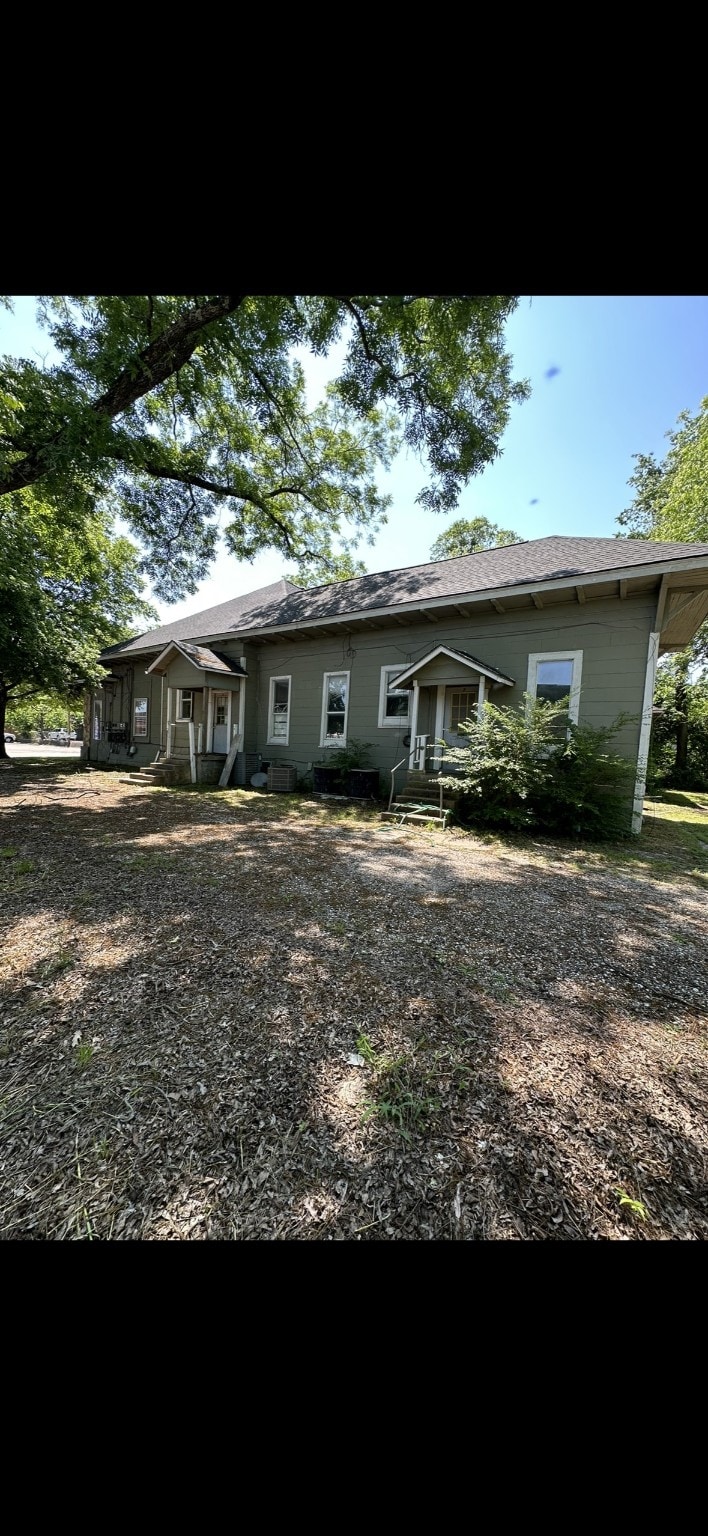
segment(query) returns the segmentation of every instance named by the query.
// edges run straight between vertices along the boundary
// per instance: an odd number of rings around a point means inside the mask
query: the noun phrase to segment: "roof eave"
[[[598,585],[606,581],[629,580],[648,575],[659,576],[677,571],[708,570],[708,555],[696,557],[675,557],[671,560],[637,563],[591,572],[569,572],[561,577],[536,579],[525,582],[509,583],[495,587],[450,593],[437,597],[420,597],[406,603],[390,603],[378,608],[363,608],[339,614],[325,614],[274,625],[249,627],[235,625],[227,631],[189,637],[189,644],[201,644],[251,638],[312,628],[350,623],[359,619],[369,620],[395,613],[400,614],[428,611],[462,603],[479,602],[532,593],[541,589],[549,591]],[[121,653],[127,659],[155,651],[155,643]],[[179,644],[179,640],[172,640],[163,649]],[[120,659],[115,650],[109,659]]]

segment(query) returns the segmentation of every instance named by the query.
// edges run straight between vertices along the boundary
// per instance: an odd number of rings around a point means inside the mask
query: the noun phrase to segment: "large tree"
[[[416,500],[429,510],[451,511],[466,481],[496,457],[512,401],[526,397],[527,385],[512,380],[510,359],[504,348],[504,323],[518,303],[514,296],[246,295],[134,296],[53,296],[41,299],[38,315],[61,359],[44,367],[34,360],[5,358],[0,369],[0,498],[36,486],[59,520],[78,496],[120,513],[142,546],[145,566],[158,593],[169,601],[194,590],[215,555],[220,512],[226,514],[221,531],[235,557],[247,560],[270,546],[303,569],[309,581],[340,575],[338,559],[383,521],[390,500],[377,485],[376,472],[402,443],[428,461],[428,482]],[[300,353],[325,356],[335,347],[342,360],[323,404],[309,410]]]
[[[653,454],[634,454],[636,468],[628,483],[634,488],[634,497],[629,507],[619,514],[617,521],[627,537],[686,542],[708,542],[708,396],[697,413],[681,412],[676,427],[667,433],[671,445],[662,461]]]
[[[666,434],[671,445],[662,461],[653,454],[635,453],[635,470],[628,483],[634,488],[633,501],[617,518],[624,537],[686,542],[708,542],[708,396],[697,413],[681,412],[676,427]],[[703,624],[688,648],[662,660],[657,681],[657,698],[664,715],[654,724],[654,741],[662,746],[664,763],[667,738],[673,739],[673,760],[668,778],[677,785],[692,781],[696,773],[690,738],[692,727],[694,735],[703,718],[704,676],[708,668],[708,623]]]
[[[108,515],[81,505],[65,508],[60,522],[53,505],[42,500],[36,488],[12,493],[4,501],[0,518],[0,757],[5,757],[4,730],[8,701],[17,704],[48,691],[66,695],[80,693],[87,683],[103,674],[97,660],[100,650],[125,636],[134,616],[149,620],[156,616],[143,598],[139,553],[128,538],[113,536]]]
[[[520,536],[512,530],[504,529],[480,516],[469,520],[460,519],[451,524],[436,540],[430,549],[430,560],[438,561],[470,554],[495,547],[506,546],[520,541]]]

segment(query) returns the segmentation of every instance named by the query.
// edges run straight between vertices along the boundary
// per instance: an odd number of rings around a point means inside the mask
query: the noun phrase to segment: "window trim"
[[[268,714],[267,723],[267,745],[289,747],[289,732],[292,697],[292,674],[280,674],[271,676],[269,683]],[[279,682],[288,682],[288,698],[285,735],[276,736],[273,731],[274,713],[274,702],[275,685]]]
[[[385,712],[386,699],[391,690],[388,684],[388,678],[389,674],[399,673],[405,669],[399,663],[381,666],[378,725],[378,729],[388,729],[404,727],[408,729],[410,724],[411,708],[411,691],[407,689],[396,690],[408,695],[409,704],[406,716],[386,717]]]
[[[178,704],[177,723],[188,723],[194,719],[194,689],[177,689],[178,697]],[[184,697],[189,694],[190,701],[189,714],[185,715],[183,712],[184,706]]]
[[[323,674],[322,704],[321,718],[320,747],[336,749],[346,746],[348,727],[348,719],[350,703],[350,671],[342,669],[334,669]],[[333,738],[326,738],[326,715],[331,712],[327,708],[329,680],[334,677],[346,679],[346,698],[343,735]]]
[[[568,718],[571,723],[578,724],[583,656],[583,650],[564,650],[534,653],[529,654],[528,663],[527,693],[534,701],[537,696],[537,675],[539,662],[571,661],[573,669],[571,679]]]
[[[133,709],[132,732],[133,739],[144,742],[149,741],[149,696],[141,696],[133,699]],[[142,702],[145,702],[145,711],[141,712],[141,716],[145,721],[145,732],[136,732],[137,705]]]

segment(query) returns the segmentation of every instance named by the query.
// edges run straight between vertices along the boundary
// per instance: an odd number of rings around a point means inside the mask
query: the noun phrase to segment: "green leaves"
[[[679,542],[708,542],[708,396],[694,416],[686,410],[679,415],[676,428],[666,434],[671,443],[663,462],[658,462],[653,454],[634,454],[636,470],[628,483],[636,489],[633,502],[617,519],[621,527],[629,529],[628,536]]]
[[[451,510],[464,484],[497,455],[511,402],[526,397],[527,385],[511,380],[511,360],[503,348],[503,326],[518,301],[512,296],[245,296],[44,296],[39,313],[63,361],[47,368],[27,360],[5,359],[0,372],[0,497],[37,485],[60,522],[76,499],[120,513],[141,543],[144,566],[160,595],[172,600],[194,590],[213,560],[221,512],[227,542],[236,556],[246,560],[271,547],[323,581],[337,576],[339,559],[380,528],[390,499],[378,489],[377,476],[402,442],[426,462],[431,476],[417,500],[434,510]],[[323,357],[338,343],[345,343],[345,359],[323,402],[309,410],[299,352]]]
[[[471,554],[481,550],[509,545],[520,541],[520,536],[513,531],[503,529],[481,516],[470,520],[460,519],[450,525],[438,538],[431,547],[430,560],[435,561]]]
[[[567,703],[533,700],[529,695],[517,709],[486,703],[481,720],[469,720],[460,729],[469,737],[469,747],[445,750],[445,766],[453,770],[441,782],[461,793],[457,812],[473,825],[521,830],[536,828],[557,834],[601,838],[620,836],[628,830],[632,768],[626,759],[607,750],[610,742],[628,720],[621,715],[607,728],[580,727],[567,720]]]
[[[128,625],[137,614],[150,621],[154,612],[142,598],[139,553],[127,538],[112,538],[109,516],[69,502],[60,521],[50,500],[45,502],[34,489],[13,493],[0,505],[0,692],[4,714],[6,697],[19,689],[67,692],[100,673],[96,658],[103,647],[124,637]]]

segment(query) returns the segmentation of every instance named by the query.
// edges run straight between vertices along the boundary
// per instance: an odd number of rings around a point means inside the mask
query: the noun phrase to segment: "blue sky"
[[[524,296],[506,328],[506,343],[514,361],[514,377],[528,378],[533,391],[526,403],[513,407],[500,458],[466,488],[455,513],[440,517],[415,507],[415,496],[426,481],[425,467],[410,455],[400,454],[390,472],[381,475],[381,484],[394,497],[388,521],[373,547],[363,546],[358,553],[371,571],[425,562],[435,537],[456,518],[482,515],[530,540],[550,534],[613,536],[617,531],[616,518],[632,497],[627,485],[634,452],[653,452],[662,458],[668,445],[665,437],[682,409],[697,410],[708,389],[708,296]],[[224,552],[210,578],[187,601],[172,606],[156,604],[162,618],[178,618],[275,580],[287,569],[281,555],[269,551],[251,564],[239,563]],[[0,353],[31,355],[48,353],[47,340],[34,324],[34,300],[21,297],[12,316],[0,310]],[[328,376],[328,365],[319,361],[308,364],[308,386],[315,400]]]

